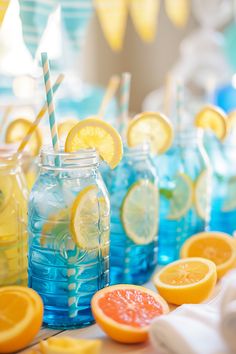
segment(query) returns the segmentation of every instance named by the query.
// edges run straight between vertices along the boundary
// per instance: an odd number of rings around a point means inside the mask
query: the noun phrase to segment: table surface
[[[42,328],[31,344],[27,348],[17,353],[24,354],[30,354],[33,349],[38,349],[38,343],[42,340],[46,339],[53,336],[69,336],[74,338],[87,339],[100,339],[102,342],[102,354],[127,354],[125,353],[133,354],[131,353],[140,354],[158,354],[156,350],[152,346],[150,342],[146,342],[141,344],[135,344],[126,345],[118,343],[108,338],[100,328],[95,324],[85,328],[80,329],[68,330],[54,330],[46,328]],[[218,284],[215,291],[210,300],[215,297],[219,293],[220,287]],[[145,287],[156,290],[150,281],[149,283],[145,284]],[[170,309],[173,310],[174,306]]]

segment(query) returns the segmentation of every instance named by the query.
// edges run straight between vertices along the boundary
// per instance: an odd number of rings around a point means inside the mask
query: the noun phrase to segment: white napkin
[[[233,271],[221,282],[219,294],[212,300],[205,304],[192,305],[183,305],[167,315],[162,316],[154,320],[150,328],[150,338],[153,345],[156,349],[158,354],[229,354],[230,352],[228,345],[233,349],[232,342],[235,344],[236,340],[236,332],[234,328],[234,339],[232,336],[231,324],[232,318],[227,317],[224,323],[221,324],[221,306],[222,308],[222,319],[227,316],[232,316],[231,307],[228,309],[229,304],[234,304],[234,298],[236,301],[236,293],[234,285],[236,282],[236,271]],[[224,335],[221,335],[221,331],[224,331]],[[236,317],[234,317],[235,322],[236,324]],[[227,342],[223,339],[227,338]]]

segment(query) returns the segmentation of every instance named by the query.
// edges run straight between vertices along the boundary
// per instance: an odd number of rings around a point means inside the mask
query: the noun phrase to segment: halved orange
[[[217,278],[216,267],[212,261],[198,257],[182,259],[168,265],[154,275],[153,280],[155,286],[160,294],[167,302],[178,305],[186,303],[199,303],[207,299],[212,292],[215,286]]]
[[[99,291],[93,296],[91,304],[94,317],[99,326],[103,329],[106,334],[116,341],[123,343],[135,343],[144,342],[148,337],[148,331],[151,321],[156,317],[169,312],[169,308],[167,303],[161,296],[150,290],[141,286],[122,284],[107,287]]]
[[[30,343],[38,332],[42,324],[43,314],[43,305],[41,297],[33,290],[25,287],[17,286],[0,287],[0,353],[11,353],[22,349]]]
[[[186,241],[182,247],[181,252],[181,258],[192,257],[202,257],[210,260],[214,262],[216,266],[217,273],[218,279],[225,275],[228,271],[236,266],[236,246],[231,236],[225,233],[211,231],[213,232],[204,232],[194,235]]]

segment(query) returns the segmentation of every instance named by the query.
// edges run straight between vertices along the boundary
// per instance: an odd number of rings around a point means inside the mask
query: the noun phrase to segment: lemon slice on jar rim
[[[89,149],[94,148],[98,152],[100,156],[112,169],[116,167],[122,159],[123,153],[123,147],[121,138],[119,134],[111,125],[104,121],[98,118],[94,117],[90,117],[85,119],[81,121],[72,128],[69,133],[66,140],[65,145],[65,152],[69,152],[69,153],[84,149]]]
[[[162,154],[168,150],[171,146],[173,142],[173,135],[174,137],[173,128],[171,122],[163,114],[154,112],[145,112],[140,114],[139,114],[132,120],[130,122],[127,128],[127,143],[129,147],[133,147],[141,144],[145,142],[149,142],[152,153],[157,154]]]

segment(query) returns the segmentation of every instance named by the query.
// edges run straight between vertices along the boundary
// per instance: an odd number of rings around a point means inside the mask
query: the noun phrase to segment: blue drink
[[[210,207],[210,176],[208,159],[201,141],[194,132],[182,132],[176,136],[172,147],[164,154],[159,156],[156,160],[156,164],[159,175],[160,197],[160,222],[158,242],[158,264],[167,264],[179,258],[179,252],[182,245],[191,235],[207,229],[209,221]]]
[[[213,183],[212,206],[210,229],[214,231],[220,231],[232,234],[236,231],[236,146],[233,137],[231,136],[223,143],[213,136],[209,137],[206,136],[206,146],[213,169]]]
[[[109,279],[109,202],[106,189],[98,169],[98,158],[95,151],[90,150],[72,154],[63,153],[56,155],[50,150],[41,152],[41,169],[40,174],[31,192],[29,204],[29,224],[28,228],[30,241],[29,248],[29,286],[36,290],[42,297],[44,304],[44,325],[55,328],[72,328],[85,326],[93,322],[90,304],[93,294],[100,289],[108,285]],[[54,162],[60,158],[60,167]]]
[[[111,276],[111,284],[124,283],[142,284],[149,279],[157,263],[157,239],[158,217],[158,206],[159,198],[157,186],[157,177],[155,173],[155,169],[149,157],[149,150],[148,146],[142,146],[137,148],[125,149],[123,160],[115,170],[106,173],[106,183],[110,193],[111,203],[111,243],[110,252],[111,268],[110,272]]]

